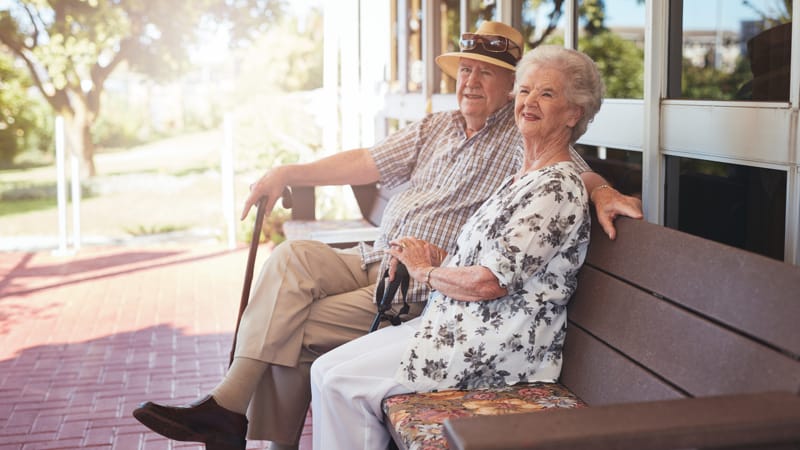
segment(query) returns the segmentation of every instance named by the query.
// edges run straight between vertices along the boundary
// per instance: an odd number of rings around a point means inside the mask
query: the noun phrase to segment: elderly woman
[[[389,252],[407,266],[410,276],[432,288],[425,312],[418,318],[395,327],[386,327],[333,350],[317,360],[311,369],[314,449],[385,449],[390,439],[382,424],[381,399],[392,394],[457,388],[466,389],[499,387],[524,382],[554,382],[559,378],[566,327],[566,305],[576,287],[576,275],[583,262],[589,240],[588,198],[580,174],[570,157],[570,146],[581,136],[601,106],[604,85],[592,60],[578,51],[552,46],[540,46],[525,55],[518,65],[514,89],[516,123],[524,138],[524,162],[519,172],[503,181],[499,188],[466,223],[458,237],[456,251],[437,267],[437,248],[412,236],[395,240]]]

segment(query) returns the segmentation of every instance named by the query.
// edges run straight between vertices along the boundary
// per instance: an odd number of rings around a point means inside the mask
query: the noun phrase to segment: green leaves
[[[89,129],[99,113],[101,93],[110,74],[124,61],[133,70],[157,81],[169,80],[182,74],[189,66],[189,50],[201,32],[220,27],[229,29],[234,42],[239,42],[272,23],[282,12],[282,0],[5,0],[0,7],[0,42],[28,69],[33,84],[57,113],[82,118],[73,124],[81,129],[74,135],[82,135],[83,131]],[[84,143],[84,157],[90,162],[93,151],[90,140]]]

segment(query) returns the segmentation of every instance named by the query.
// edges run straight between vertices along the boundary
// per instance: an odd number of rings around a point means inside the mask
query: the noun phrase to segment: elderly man
[[[221,382],[206,397],[186,406],[175,407],[146,402],[133,412],[136,418],[154,431],[174,440],[205,442],[208,449],[245,449],[245,438],[272,441],[270,449],[296,449],[310,401],[309,370],[312,362],[320,355],[367,332],[376,313],[374,294],[377,279],[389,266],[388,241],[401,236],[415,236],[437,245],[436,257],[442,258],[453,250],[454,239],[465,221],[493,192],[506,176],[516,171],[521,161],[521,139],[515,124],[511,98],[515,65],[522,55],[523,43],[521,33],[502,23],[484,21],[476,32],[462,35],[460,52],[444,54],[435,60],[443,71],[457,80],[458,110],[432,114],[388,137],[371,148],[346,151],[308,164],[285,165],[268,170],[253,186],[244,206],[243,218],[260,197],[267,196],[267,210],[271,209],[287,185],[304,186],[346,184],[358,185],[378,181],[390,187],[409,182],[409,188],[393,197],[384,211],[380,236],[372,247],[363,244],[351,249],[339,250],[315,241],[288,241],[277,247],[264,265],[241,322],[233,364]],[[639,200],[621,195],[590,169],[573,150],[572,154],[583,170],[582,176],[607,233],[614,238],[613,220],[618,214],[641,218]],[[408,318],[419,315],[429,292],[424,283],[413,283],[407,297],[412,306]]]

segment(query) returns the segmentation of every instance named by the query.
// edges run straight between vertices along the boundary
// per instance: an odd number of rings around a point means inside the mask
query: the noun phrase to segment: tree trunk
[[[94,177],[96,174],[96,169],[94,161],[95,147],[92,137],[91,130],[93,122],[89,117],[86,117],[81,125],[83,138],[83,149],[82,153],[83,159],[83,169],[85,174],[89,177]]]
[[[69,151],[80,159],[81,163],[81,175],[87,177],[92,177],[96,175],[96,168],[94,162],[94,146],[91,135],[92,121],[93,115],[88,113],[82,102],[72,102],[73,109],[74,113],[62,112],[65,120],[65,130],[67,141]]]

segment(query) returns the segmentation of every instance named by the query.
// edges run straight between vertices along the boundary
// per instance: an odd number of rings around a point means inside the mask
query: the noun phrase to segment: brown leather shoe
[[[155,432],[173,440],[180,441],[205,442],[207,450],[244,450],[246,446],[246,434],[248,423],[247,418],[243,415],[226,409],[218,405],[211,395],[186,406],[165,406],[150,402],[143,403],[133,411],[133,416],[140,422]]]

